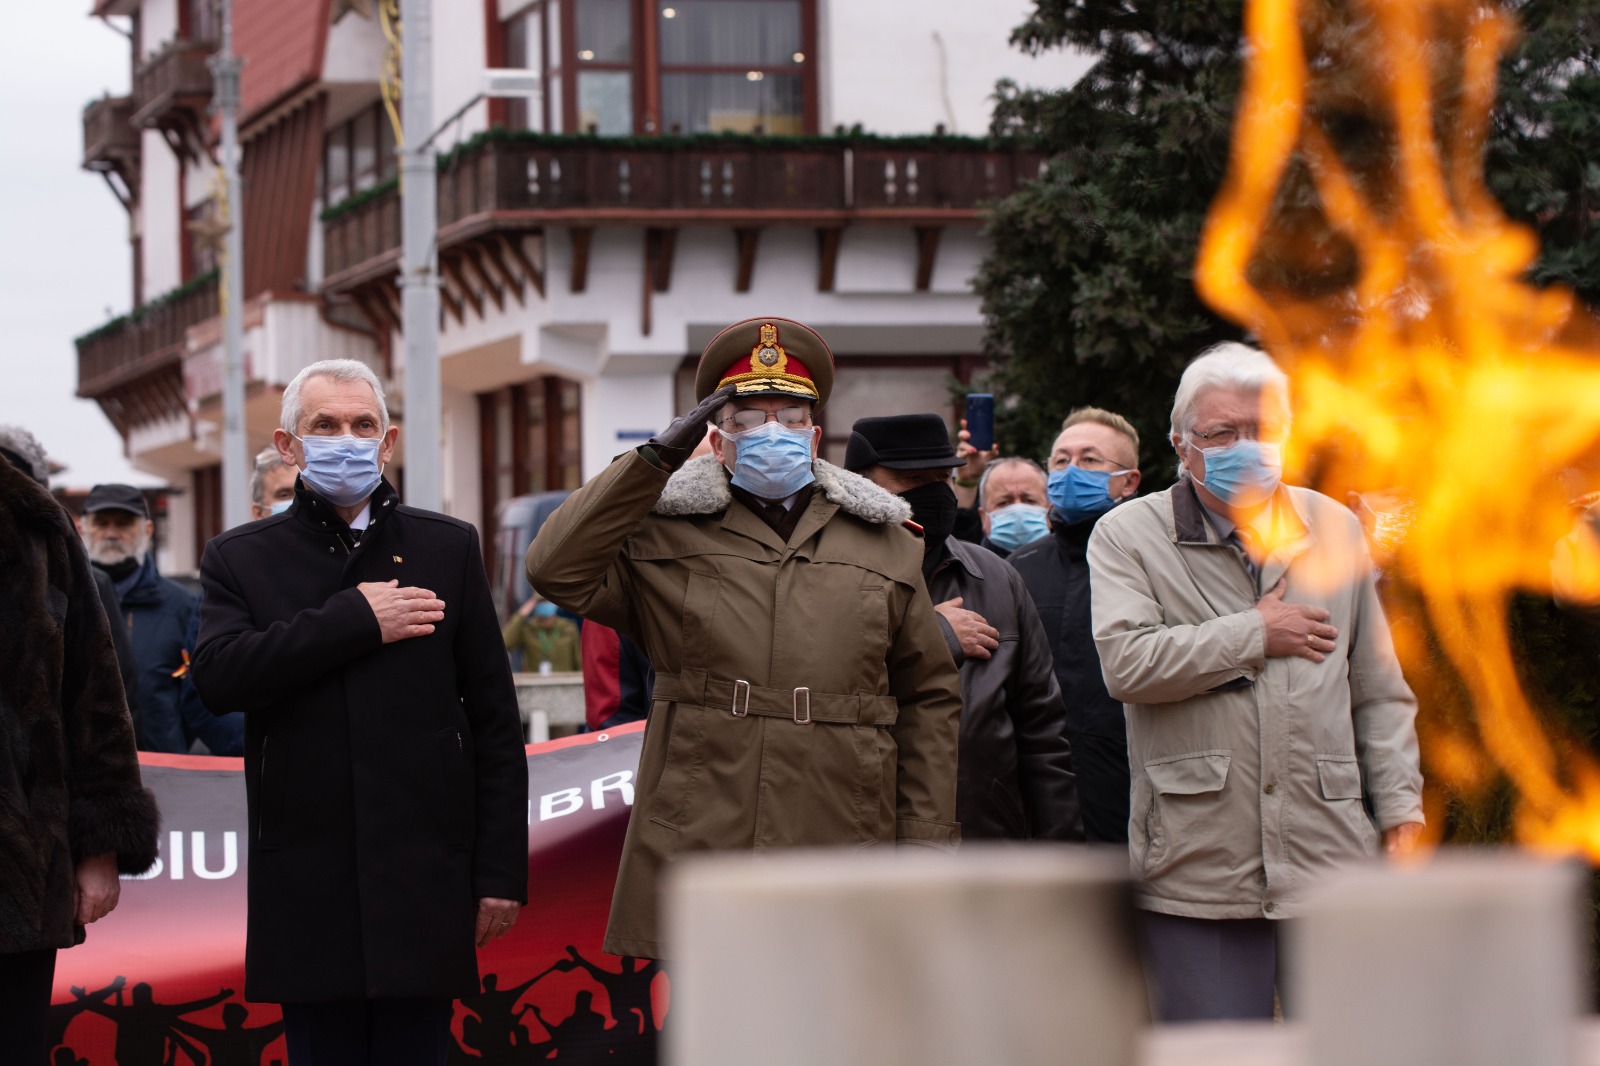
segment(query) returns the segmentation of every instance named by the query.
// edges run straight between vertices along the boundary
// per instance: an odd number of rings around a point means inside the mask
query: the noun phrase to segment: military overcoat
[[[550,600],[628,634],[649,654],[657,676],[605,948],[615,954],[661,958],[664,950],[657,914],[657,879],[672,856],[695,850],[908,843],[953,847],[959,837],[955,809],[960,687],[921,574],[922,542],[905,527],[909,506],[865,479],[817,461],[815,489],[788,542],[731,495],[725,470],[710,456],[690,461],[670,477],[637,452],[628,452],[570,497],[545,524],[528,553],[530,583]]]

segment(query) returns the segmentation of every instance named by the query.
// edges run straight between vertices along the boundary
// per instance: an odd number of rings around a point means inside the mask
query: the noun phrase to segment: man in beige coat
[[[1346,508],[1313,490],[1281,486],[1281,444],[1289,428],[1286,376],[1264,353],[1231,343],[1202,354],[1184,373],[1173,407],[1171,439],[1183,469],[1173,488],[1120,506],[1101,518],[1089,543],[1094,635],[1109,693],[1125,703],[1132,779],[1130,853],[1140,892],[1149,977],[1156,1015],[1165,1021],[1272,1017],[1280,919],[1296,916],[1307,886],[1340,864],[1409,846],[1423,822],[1413,698],[1393,652],[1359,521]]]
[[[563,607],[617,629],[643,647],[657,672],[635,792],[604,948],[613,954],[660,959],[665,951],[657,917],[657,880],[672,856],[694,850],[880,844],[955,845],[956,758],[960,702],[959,679],[924,585],[921,540],[907,525],[910,505],[868,481],[815,458],[821,434],[812,413],[828,400],[833,357],[820,336],[795,321],[763,317],[729,326],[706,347],[695,378],[699,406],[575,492],[543,526],[527,556],[532,587]],[[712,455],[687,459],[710,420]]]

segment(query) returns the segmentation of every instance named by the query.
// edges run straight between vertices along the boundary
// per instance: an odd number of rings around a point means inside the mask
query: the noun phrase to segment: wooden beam
[[[439,287],[442,308],[450,313],[460,325],[464,325],[465,315],[462,303],[452,292],[448,285],[441,283]],[[444,322],[441,315],[441,327]]]
[[[586,291],[590,253],[593,231],[592,227],[573,227],[569,231],[572,246],[572,261],[569,288],[570,293],[578,294]]]
[[[498,235],[499,244],[487,243],[476,246],[487,262],[490,268],[517,300],[519,306],[526,306],[524,290],[525,286],[521,278],[511,271],[502,257],[500,245],[509,244],[503,234]]]
[[[835,291],[836,271],[839,248],[841,243],[842,229],[835,227],[827,227],[816,230],[818,251],[818,274],[817,287],[819,292],[830,293]]]
[[[653,321],[652,314],[652,295],[654,287],[654,266],[659,230],[646,228],[643,246],[643,263],[640,312],[641,316],[641,334],[648,337],[652,330]]]
[[[942,227],[916,227],[916,236],[918,252],[918,258],[915,289],[919,292],[929,291],[936,263]]]
[[[674,262],[676,229],[668,228],[655,228],[647,230],[647,242],[654,237],[654,253],[651,259],[651,278],[654,291],[664,293],[669,291]]]
[[[447,280],[459,290],[459,296],[466,304],[470,304],[476,315],[481,319],[484,315],[484,305],[482,299],[466,280],[461,270],[460,262],[455,256],[447,257],[441,255],[439,259],[443,280]],[[441,285],[441,292],[447,286]]]
[[[390,325],[388,317],[380,302],[358,290],[351,293],[351,300],[371,328],[374,335],[380,338],[387,335]]]
[[[505,308],[504,294],[498,283],[492,279],[487,271],[481,264],[477,256],[478,248],[476,244],[470,242],[461,249],[459,263],[481,283],[484,292],[495,305],[498,310],[503,312]]]
[[[523,247],[521,235],[512,240],[502,233],[500,237],[501,243],[513,260],[524,272],[539,295],[543,297],[546,293],[544,271],[528,257]]]
[[[744,294],[750,290],[760,237],[760,229],[755,227],[737,227],[735,231],[738,252],[735,291]]]

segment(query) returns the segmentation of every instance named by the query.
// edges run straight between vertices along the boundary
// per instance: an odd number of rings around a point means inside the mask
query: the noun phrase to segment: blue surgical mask
[[[1204,459],[1205,472],[1204,479],[1194,479],[1223,502],[1231,506],[1256,506],[1270,498],[1281,482],[1282,470],[1281,445],[1242,439],[1227,447],[1199,450]]]
[[[1036,504],[1016,503],[995,510],[989,513],[990,528],[988,536],[990,541],[1009,552],[1046,535],[1049,531],[1046,508]]]
[[[1064,524],[1073,525],[1095,518],[1111,509],[1117,501],[1110,496],[1109,481],[1114,476],[1132,472],[1128,470],[1114,471],[1091,471],[1075,465],[1049,472],[1047,483],[1047,497]]]
[[[811,445],[814,436],[812,428],[790,430],[774,420],[753,429],[724,436],[736,448],[731,483],[758,497],[769,500],[780,500],[792,495],[813,481]]]
[[[270,514],[275,515],[285,512],[294,502],[293,498],[273,502],[270,508]]]
[[[305,463],[301,476],[310,487],[330,502],[339,507],[353,507],[370,497],[382,478],[378,455],[381,438],[361,438],[345,436],[310,436],[299,439],[304,447]]]

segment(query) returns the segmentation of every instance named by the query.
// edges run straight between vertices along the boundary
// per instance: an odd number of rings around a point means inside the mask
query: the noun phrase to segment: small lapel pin
[[[392,558],[393,562],[398,564],[403,562],[402,557],[398,555],[394,555]]]

